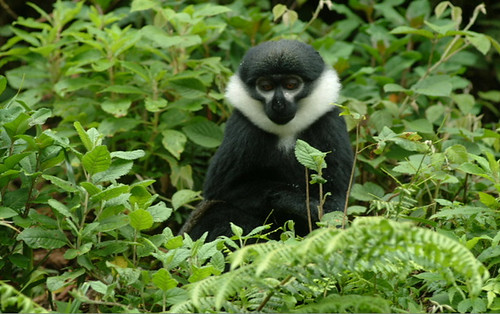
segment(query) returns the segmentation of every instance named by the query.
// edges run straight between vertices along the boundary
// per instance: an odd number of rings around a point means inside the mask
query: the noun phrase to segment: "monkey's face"
[[[309,126],[316,120],[327,112],[333,109],[332,103],[337,99],[340,88],[338,76],[334,70],[326,66],[319,53],[310,46],[297,41],[287,40],[280,40],[263,43],[248,50],[241,63],[236,74],[230,79],[226,92],[226,97],[233,106],[239,110],[255,125],[265,131],[277,135],[282,139],[293,139],[300,132]]]
[[[279,125],[282,125],[287,123],[294,118],[297,111],[297,102],[304,87],[304,82],[300,76],[294,75],[285,75],[276,74],[260,77],[256,80],[255,87],[255,94],[256,98],[263,102],[264,111],[270,120]]]

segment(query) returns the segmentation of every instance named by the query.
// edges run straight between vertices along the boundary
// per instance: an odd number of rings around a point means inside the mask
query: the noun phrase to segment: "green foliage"
[[[389,310],[390,304],[384,300],[389,292],[376,288],[377,283],[394,287],[402,284],[413,271],[433,271],[443,280],[438,290],[450,284],[456,285],[459,280],[467,289],[473,299],[480,293],[484,280],[488,278],[488,271],[472,254],[466,247],[454,240],[427,229],[415,227],[407,223],[399,223],[381,218],[357,218],[349,229],[321,229],[312,233],[302,241],[280,242],[270,242],[248,246],[233,253],[231,266],[233,270],[218,277],[214,277],[189,285],[190,300],[172,307],[173,312],[239,311],[288,312],[292,308],[298,311],[319,308],[324,312],[335,312],[341,309],[351,308],[371,312],[391,312],[398,307]],[[340,285],[359,276],[372,279],[374,286],[365,288],[344,286],[343,291],[338,291],[336,285]],[[354,291],[374,294],[378,297],[370,297],[372,305],[342,296],[354,293]],[[266,296],[280,296],[274,302]],[[230,298],[231,304],[226,303]]]
[[[293,9],[280,4],[272,8],[267,1],[226,3],[190,1],[177,3],[148,0],[135,0],[118,8],[109,0],[57,1],[51,13],[31,4],[41,18],[21,17],[2,32],[9,36],[0,54],[0,126],[0,311],[113,312],[205,311],[250,312],[496,312],[500,311],[499,246],[500,173],[499,90],[479,90],[471,73],[500,71],[494,68],[500,48],[494,29],[481,28],[486,7],[479,5],[466,17],[462,9],[447,0],[432,8],[429,0],[412,1],[406,5],[397,1],[349,1],[348,5],[321,0],[311,18],[304,18],[307,6],[300,0]],[[175,234],[190,208],[203,197],[199,192],[208,160],[221,141],[225,122],[231,110],[223,100],[223,92],[230,74],[236,69],[245,51],[254,44],[276,38],[300,39],[312,45],[339,74],[344,88],[338,104],[352,133],[357,162],[346,218],[342,216],[342,229],[328,228],[329,214],[325,215],[320,228],[302,240],[293,236],[293,222],[280,227],[282,240],[243,246],[250,239],[261,242],[266,225],[245,234],[237,225],[231,225],[235,236],[206,243]],[[314,172],[313,183],[320,184],[325,154],[299,141],[296,146],[297,161]],[[322,21],[319,14],[335,12],[334,23]],[[224,272],[230,260],[232,269]]]

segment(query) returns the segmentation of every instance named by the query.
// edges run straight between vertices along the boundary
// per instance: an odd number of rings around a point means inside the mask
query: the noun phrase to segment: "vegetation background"
[[[154,0],[32,1],[0,0],[0,257],[0,311],[5,312],[220,312],[500,312],[500,231],[500,125],[500,4],[493,0],[482,3],[473,1],[390,0],[310,1],[170,1]],[[220,142],[231,108],[223,99],[225,85],[247,49],[260,42],[278,38],[298,39],[313,45],[342,78],[343,90],[338,105],[344,110],[357,160],[347,212],[326,215],[321,227],[303,239],[295,236],[292,222],[282,226],[264,226],[246,234],[233,225],[234,236],[208,243],[175,234],[202,196],[200,190],[209,160]],[[297,148],[297,160],[316,173],[312,150],[301,145]],[[279,232],[281,241],[267,241],[268,232]],[[257,245],[245,245],[248,239],[259,240]]]

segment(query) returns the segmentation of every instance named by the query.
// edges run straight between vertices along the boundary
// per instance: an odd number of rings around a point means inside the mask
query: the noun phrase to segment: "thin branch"
[[[309,168],[305,167],[305,175],[306,195],[306,204],[307,214],[308,218],[309,232],[312,232],[312,221],[310,203],[310,199],[309,182],[309,178],[308,169]]]
[[[0,0],[0,4],[4,9],[12,18],[16,20],[18,19],[18,15],[14,12],[4,0]]]

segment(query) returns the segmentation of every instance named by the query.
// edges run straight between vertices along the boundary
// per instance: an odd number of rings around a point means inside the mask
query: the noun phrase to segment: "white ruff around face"
[[[279,125],[270,120],[264,112],[263,104],[259,101],[251,97],[245,89],[244,84],[236,74],[232,76],[227,87],[226,94],[226,98],[232,105],[243,113],[250,121],[263,130],[276,135],[280,137],[279,148],[287,150],[294,147],[297,134],[304,130],[327,112],[333,109],[333,103],[337,100],[341,86],[336,72],[332,69],[325,69],[316,82],[316,86],[313,87],[312,93],[298,102],[298,110],[294,118],[284,125]]]

